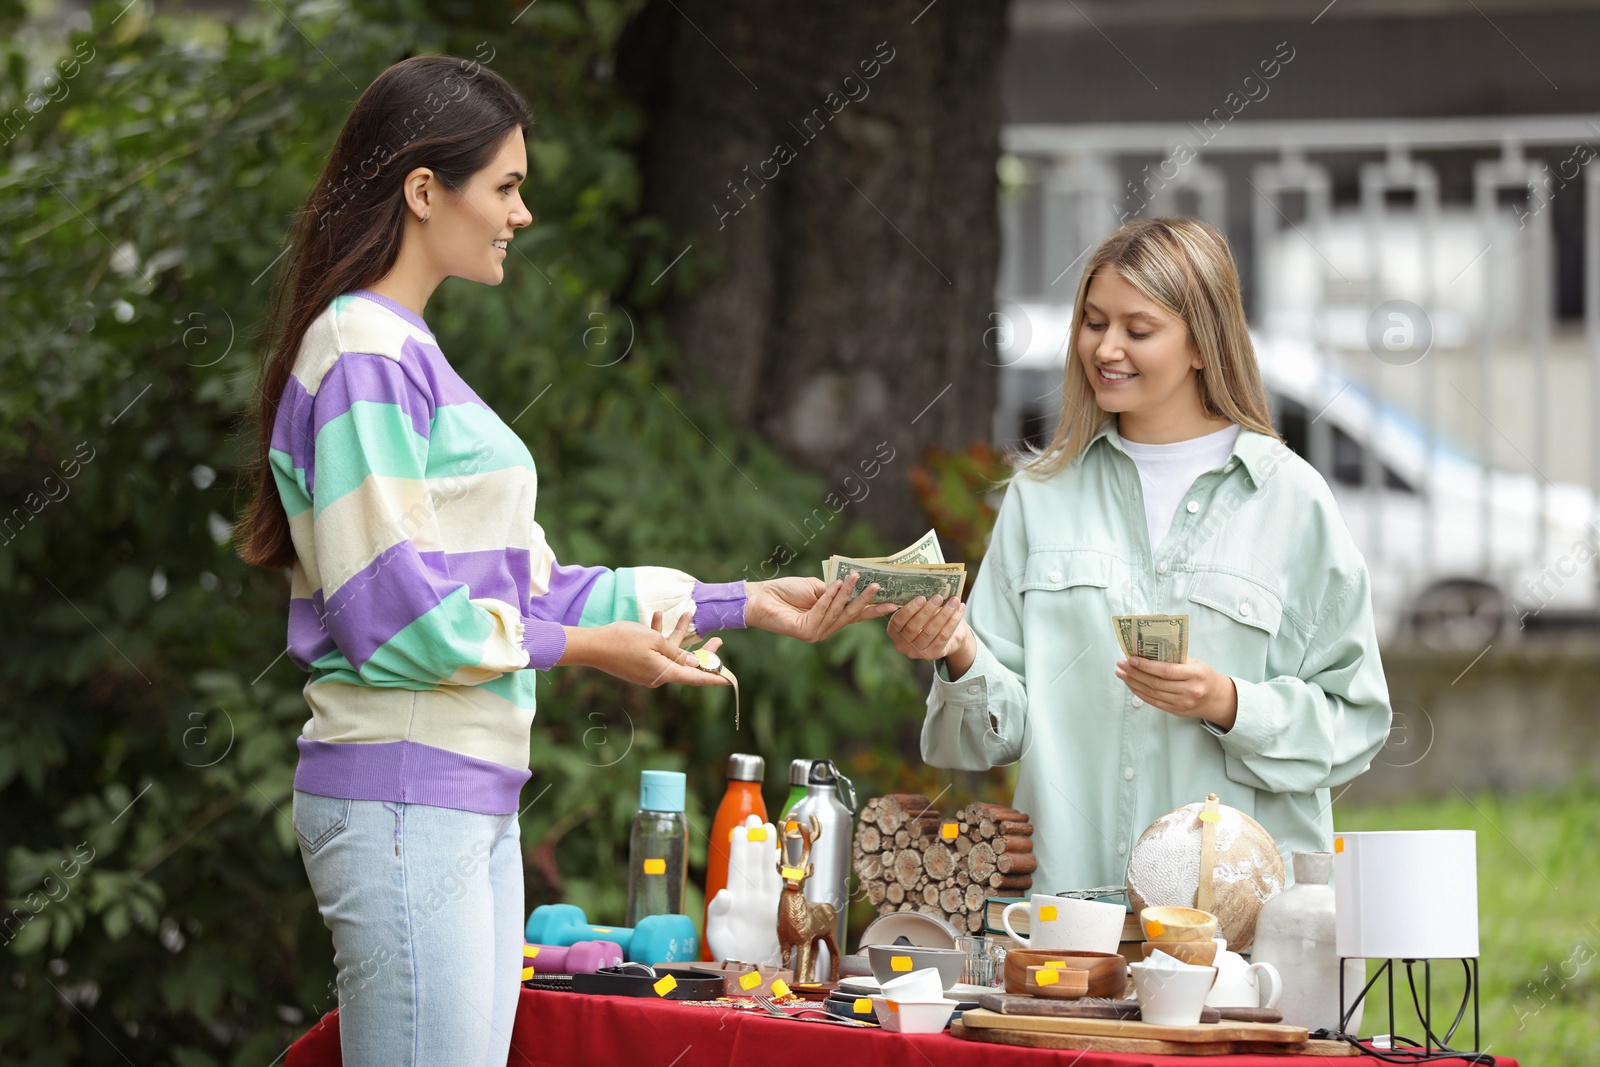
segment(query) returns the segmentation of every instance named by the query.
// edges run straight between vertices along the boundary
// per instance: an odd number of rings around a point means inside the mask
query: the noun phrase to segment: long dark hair
[[[401,246],[405,206],[402,181],[415,168],[426,167],[451,191],[460,191],[471,175],[489,165],[505,137],[515,128],[526,134],[533,122],[526,101],[504,79],[476,62],[444,56],[418,56],[393,65],[372,82],[355,105],[291,233],[287,253],[271,297],[258,385],[254,471],[255,495],[237,529],[239,555],[250,564],[271,568],[291,566],[296,558],[288,522],[267,457],[279,405],[305,332],[335,297],[377,282],[393,268]]]

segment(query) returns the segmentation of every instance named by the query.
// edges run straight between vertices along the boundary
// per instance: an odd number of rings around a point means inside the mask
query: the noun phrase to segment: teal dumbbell
[[[699,951],[698,939],[692,918],[681,914],[654,915],[643,918],[635,928],[598,926],[589,923],[582,909],[571,904],[553,904],[536,907],[525,925],[525,939],[532,943],[566,947],[578,941],[603,940],[618,944],[629,961],[642,963],[685,962],[697,959]]]

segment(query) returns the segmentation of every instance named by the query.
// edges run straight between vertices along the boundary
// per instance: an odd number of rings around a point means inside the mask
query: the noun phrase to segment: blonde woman
[[[914,601],[894,614],[888,631],[902,653],[938,663],[921,740],[923,759],[936,766],[975,771],[1019,762],[1014,805],[1034,816],[1038,889],[1050,892],[1123,883],[1132,843],[1155,817],[1211,793],[1262,822],[1283,852],[1331,847],[1330,791],[1364,771],[1388,734],[1391,712],[1374,630],[1367,570],[1320,475],[1283,445],[1270,422],[1227,242],[1214,228],[1190,218],[1132,221],[1103,242],[1089,262],[1075,298],[1060,424],[1048,445],[1028,458],[1008,487],[970,604]],[[1122,657],[1111,616],[1153,613],[1189,615],[1188,661],[1167,663]]]

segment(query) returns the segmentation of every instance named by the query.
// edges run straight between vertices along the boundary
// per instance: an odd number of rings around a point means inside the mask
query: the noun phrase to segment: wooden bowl
[[[1063,953],[1059,951],[1012,949],[1007,951],[1004,966],[1004,982],[1006,993],[1062,998],[1089,996],[1098,997],[1120,997],[1126,988],[1127,962],[1119,953],[1093,953],[1081,951]],[[1038,968],[1047,964],[1057,964],[1057,982],[1039,986],[1035,979],[1037,971],[1030,975],[1030,968]]]
[[[1215,937],[1218,921],[1216,915],[1194,908],[1171,906],[1145,907],[1140,913],[1140,921],[1147,940],[1155,942],[1185,942],[1210,941]]]
[[[1169,941],[1163,942],[1145,941],[1141,946],[1144,958],[1148,961],[1153,951],[1160,950],[1186,964],[1198,966],[1212,966],[1218,951],[1218,944],[1216,940],[1207,941]]]

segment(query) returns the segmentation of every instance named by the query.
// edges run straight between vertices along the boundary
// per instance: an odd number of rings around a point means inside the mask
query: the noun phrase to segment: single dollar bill
[[[935,530],[930,529],[918,541],[894,554],[884,557],[867,557],[859,558],[858,562],[897,565],[940,564],[945,562]]]
[[[965,579],[964,564],[900,566],[871,564],[841,557],[836,564],[835,573],[841,577],[855,572],[860,576],[847,595],[853,598],[861,593],[867,585],[876,582],[880,587],[872,603],[891,602],[902,606],[919,597],[930,598],[938,596],[948,600],[961,594]]]
[[[1176,615],[1153,614],[1130,616],[1114,616],[1113,621],[1119,644],[1126,657],[1136,657],[1163,662],[1184,663],[1187,659],[1189,619],[1188,614]]]

